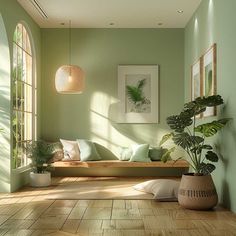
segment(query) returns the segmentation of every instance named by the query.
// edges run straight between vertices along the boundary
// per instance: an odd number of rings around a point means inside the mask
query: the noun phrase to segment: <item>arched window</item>
[[[16,28],[14,33],[13,44],[13,74],[12,72],[13,80],[13,118],[12,122],[13,126],[13,168],[17,168],[22,167],[28,165],[28,160],[24,154],[23,149],[25,142],[30,141],[35,139],[36,133],[36,116],[37,118],[36,109],[36,80],[34,70],[35,59],[33,53],[31,42],[29,35],[25,27],[22,23],[19,23]]]

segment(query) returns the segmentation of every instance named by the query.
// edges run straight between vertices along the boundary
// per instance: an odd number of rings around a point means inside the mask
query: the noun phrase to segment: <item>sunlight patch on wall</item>
[[[194,43],[195,47],[194,50],[194,55],[199,55],[199,48],[198,44],[199,34],[199,24],[197,16],[196,15],[194,22]]]
[[[134,143],[134,141],[128,137],[127,137],[117,130],[114,125],[116,123],[109,117],[111,117],[110,110],[110,106],[118,101],[113,97],[101,92],[96,92],[93,96],[91,103],[91,109],[90,113],[91,119],[91,140],[100,144],[108,149],[117,155],[119,152],[119,147],[122,146],[129,146],[129,145]]]
[[[214,4],[213,0],[209,0],[208,11],[207,17],[208,16],[207,22],[208,20],[207,25],[207,32],[210,45],[214,43],[213,39],[214,27]]]

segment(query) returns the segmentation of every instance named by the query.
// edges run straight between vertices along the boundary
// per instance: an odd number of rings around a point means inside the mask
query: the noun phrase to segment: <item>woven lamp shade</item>
[[[78,94],[83,92],[84,88],[84,74],[83,70],[79,67],[74,65],[63,65],[56,71],[55,80],[55,86],[58,93],[67,94]]]

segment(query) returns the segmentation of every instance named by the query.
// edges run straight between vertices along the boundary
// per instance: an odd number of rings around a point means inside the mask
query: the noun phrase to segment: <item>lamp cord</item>
[[[71,20],[69,20],[69,65],[71,65]]]

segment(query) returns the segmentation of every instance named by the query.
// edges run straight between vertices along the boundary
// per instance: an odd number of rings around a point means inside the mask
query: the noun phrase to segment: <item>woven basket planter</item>
[[[193,174],[184,174],[182,177],[178,194],[178,198],[179,204],[183,207],[188,209],[199,210],[207,210],[212,208],[217,205],[218,201],[218,198],[214,183],[212,179],[211,175],[194,176]]]

